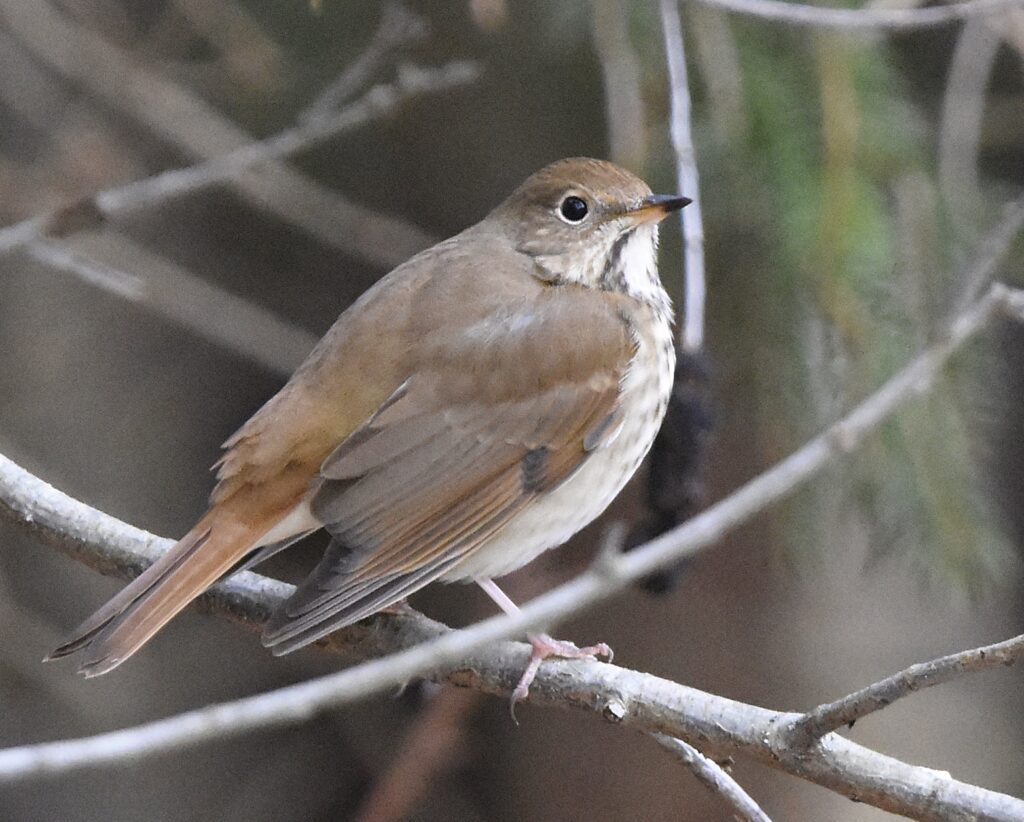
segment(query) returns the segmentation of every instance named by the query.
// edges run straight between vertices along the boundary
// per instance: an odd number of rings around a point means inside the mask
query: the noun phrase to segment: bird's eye
[[[561,216],[565,221],[573,224],[580,223],[587,215],[589,210],[586,201],[579,197],[575,196],[568,196],[562,202],[559,208],[559,212]]]

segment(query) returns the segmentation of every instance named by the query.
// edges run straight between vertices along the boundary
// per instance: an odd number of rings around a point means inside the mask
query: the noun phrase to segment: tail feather
[[[184,537],[163,556],[73,632],[69,638],[46,658],[55,659],[80,651],[85,653],[79,671],[87,677],[98,676],[111,670],[132,655],[162,627],[196,597],[228,572],[253,548],[255,543],[266,530],[265,526],[240,521],[212,510]]]

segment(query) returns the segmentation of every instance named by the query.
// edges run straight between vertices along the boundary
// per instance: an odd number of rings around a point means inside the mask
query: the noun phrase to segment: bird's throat
[[[642,225],[619,234],[612,244],[599,279],[599,286],[604,290],[616,291],[653,306],[659,312],[667,314],[671,313],[671,304],[658,276],[657,267],[658,232],[655,225]]]

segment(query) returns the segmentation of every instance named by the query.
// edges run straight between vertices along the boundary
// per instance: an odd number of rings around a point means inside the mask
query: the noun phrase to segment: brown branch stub
[[[412,816],[417,806],[426,798],[433,782],[465,761],[468,756],[468,722],[483,696],[479,693],[465,688],[432,686],[435,691],[414,721],[393,760],[374,784],[356,814],[356,822],[399,822]]]
[[[787,747],[807,748],[826,735],[890,705],[900,699],[920,690],[947,682],[965,674],[1013,665],[1024,656],[1024,634],[1001,642],[948,655],[928,662],[918,663],[831,703],[821,705],[787,725],[778,730]]]

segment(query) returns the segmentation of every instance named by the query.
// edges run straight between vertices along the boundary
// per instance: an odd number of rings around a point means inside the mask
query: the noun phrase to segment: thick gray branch
[[[980,814],[992,819],[1007,820],[1024,818],[1024,802],[955,781],[947,774],[908,765],[831,734],[807,750],[787,749],[773,731],[799,717],[731,701],[649,675],[596,662],[546,662],[531,689],[530,703],[583,709],[638,730],[668,734],[720,753],[741,754],[890,811],[921,819],[958,819]],[[209,707],[145,725],[88,738],[0,750],[0,783],[121,763],[259,729],[298,723],[423,671],[433,678],[507,697],[517,681],[529,654],[526,645],[499,641],[514,620],[501,616],[464,631],[452,631],[420,615],[380,615],[333,635],[331,644],[362,657],[393,654],[326,677],[231,703]],[[0,509],[48,541],[100,569],[133,576],[170,544],[75,501],[0,456]],[[203,597],[206,608],[255,625],[290,594],[292,586],[245,572],[228,579]]]

